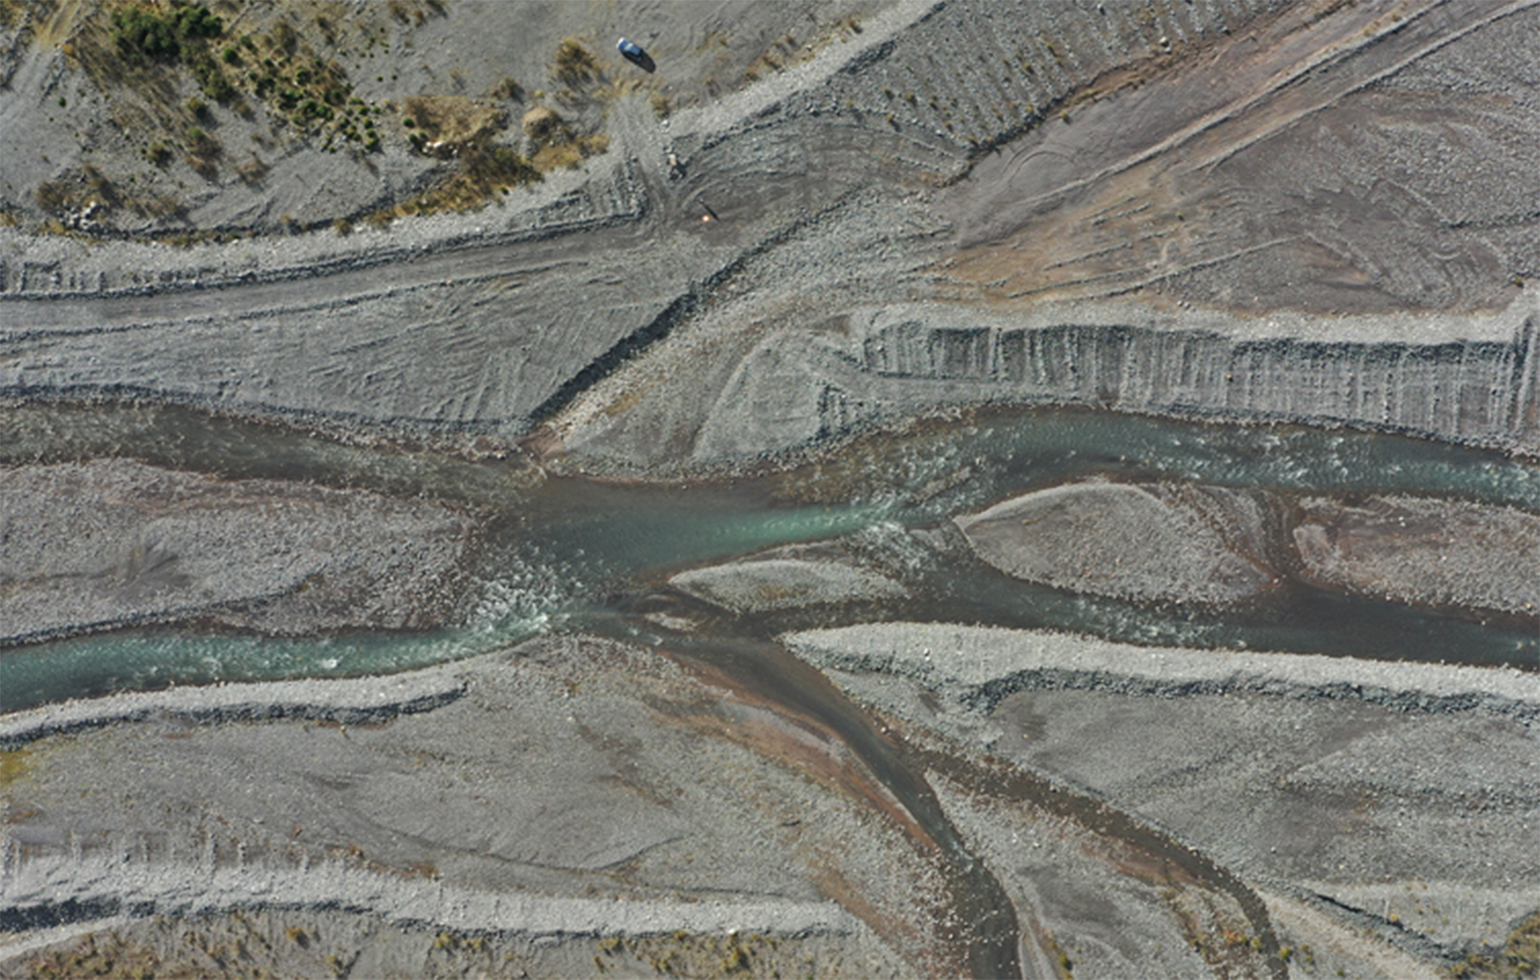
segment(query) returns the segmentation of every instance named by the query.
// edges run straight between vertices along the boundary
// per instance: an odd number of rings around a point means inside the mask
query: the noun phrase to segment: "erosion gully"
[[[1224,616],[1076,596],[1008,580],[955,549],[919,547],[910,533],[1021,492],[1083,478],[1180,480],[1299,493],[1408,492],[1447,495],[1540,510],[1540,467],[1498,454],[1388,434],[1282,426],[1219,426],[1086,410],[983,410],[864,437],[796,469],[684,486],[625,484],[542,475],[519,460],[466,458],[393,444],[381,447],[311,437],[290,428],[222,418],[164,406],[30,405],[0,409],[0,465],[118,456],[230,478],[294,479],[397,495],[426,495],[470,510],[484,518],[478,588],[456,629],[428,633],[339,635],[283,639],[172,628],[128,630],[0,651],[0,711],[112,691],[186,683],[388,673],[494,650],[543,631],[577,629],[622,635],[640,628],[635,605],[678,570],[781,544],[835,538],[904,580],[921,599],[894,610],[868,603],[784,616],[721,618],[714,629],[659,640],[679,655],[712,664],[784,711],[816,719],[844,741],[941,848],[961,921],[973,924],[965,955],[977,975],[1020,975],[1018,922],[1000,885],[967,850],[921,773],[943,763],[892,741],[873,718],[772,639],[788,627],[836,626],[885,616],[1067,629],[1131,642],[1373,656],[1390,659],[1540,666],[1540,640],[1526,624],[1483,621],[1390,603],[1292,588],[1265,605]],[[1002,790],[1070,816],[1232,895],[1253,921],[1273,973],[1282,967],[1264,911],[1245,885],[1195,852],[1107,806],[1021,773]]]

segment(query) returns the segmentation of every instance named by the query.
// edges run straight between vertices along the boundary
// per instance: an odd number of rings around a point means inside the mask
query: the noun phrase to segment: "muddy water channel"
[[[318,637],[273,637],[186,627],[129,629],[15,647],[0,654],[0,707],[9,710],[63,698],[184,683],[386,673],[481,653],[547,630],[560,630],[690,567],[719,562],[778,545],[831,539],[905,584],[910,595],[901,601],[879,597],[747,616],[733,628],[768,636],[780,630],[894,618],[1064,629],[1142,644],[1241,648],[1536,668],[1540,646],[1532,618],[1384,600],[1289,580],[1263,598],[1221,609],[1196,603],[1142,602],[1053,588],[1002,574],[947,538],[951,518],[1026,492],[1078,481],[1170,481],[1267,490],[1287,503],[1303,495],[1419,494],[1540,511],[1540,466],[1491,453],[1392,435],[1286,427],[1224,427],[1089,411],[1004,411],[926,423],[857,440],[818,461],[781,473],[678,486],[627,485],[541,474],[521,461],[456,457],[423,450],[346,445],[284,429],[163,408],[53,406],[7,409],[0,418],[0,463],[17,465],[118,457],[230,479],[273,478],[442,501],[471,514],[482,528],[472,585],[451,628],[405,633],[334,632]]]

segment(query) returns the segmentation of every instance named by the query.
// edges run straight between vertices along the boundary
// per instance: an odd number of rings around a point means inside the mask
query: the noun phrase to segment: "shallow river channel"
[[[682,486],[627,485],[572,477],[543,477],[520,463],[498,460],[474,462],[428,452],[343,445],[277,428],[163,408],[31,407],[5,411],[0,431],[0,463],[52,462],[114,455],[231,478],[283,478],[442,500],[480,514],[487,530],[478,561],[478,584],[456,628],[434,632],[278,638],[170,628],[124,630],[25,646],[0,653],[0,709],[9,710],[71,697],[188,683],[388,673],[486,652],[543,631],[575,628],[687,567],[721,561],[774,545],[837,538],[903,575],[917,598],[895,608],[860,602],[803,614],[748,618],[733,629],[768,636],[781,630],[889,618],[1065,629],[1141,644],[1245,648],[1449,662],[1540,667],[1540,640],[1530,624],[1458,615],[1298,586],[1237,613],[1151,606],[1064,592],[1011,579],[970,558],[915,547],[909,529],[931,527],[1018,493],[1080,479],[1161,480],[1344,495],[1381,492],[1447,495],[1540,511],[1540,467],[1500,455],[1393,435],[1284,426],[1216,426],[1092,411],[1020,410],[983,413],[861,439],[824,458],[791,471]]]

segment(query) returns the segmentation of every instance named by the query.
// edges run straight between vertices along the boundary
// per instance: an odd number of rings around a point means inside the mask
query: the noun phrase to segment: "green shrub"
[[[172,60],[179,59],[187,40],[219,37],[223,32],[223,21],[202,5],[175,7],[163,14],[140,6],[115,9],[111,15],[112,27],[110,36],[121,52],[127,57]]]

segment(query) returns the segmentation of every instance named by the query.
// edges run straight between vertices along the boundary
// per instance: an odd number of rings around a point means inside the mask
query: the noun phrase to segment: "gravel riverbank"
[[[19,467],[0,471],[0,582],[0,645],[143,624],[194,621],[268,633],[296,635],[343,629],[422,629],[445,624],[458,603],[476,523],[442,505],[272,480],[222,481],[117,459],[85,463]]]
[[[1534,780],[1540,679],[1528,672],[1248,652],[1145,648],[1068,635],[932,624],[886,623],[791,634],[784,639],[796,654],[830,673],[851,696],[911,725],[942,732],[1097,796],[1167,829],[1264,888],[1315,909],[1360,935],[1355,967],[1377,975],[1396,975],[1368,951],[1384,943],[1432,968],[1500,950],[1538,900],[1532,841],[1540,816]]]
[[[752,934],[804,938],[884,973],[895,967],[886,943],[823,894],[827,874],[848,881],[876,902],[869,914],[885,933],[887,916],[920,924],[924,901],[880,875],[913,863],[894,828],[869,823],[840,795],[813,786],[744,746],[721,724],[748,707],[647,650],[579,639],[537,641],[514,651],[391,678],[237,686],[131,695],[36,709],[6,718],[6,829],[1,920],[10,933],[117,915],[215,918],[237,911],[341,909],[409,927],[474,935],[572,938]],[[762,712],[767,738],[779,723]],[[925,954],[901,941],[905,958]]]

